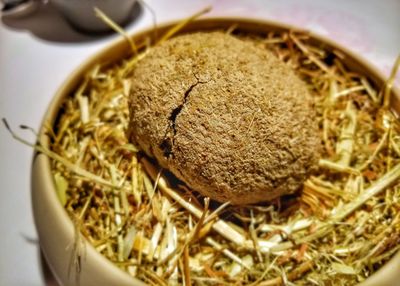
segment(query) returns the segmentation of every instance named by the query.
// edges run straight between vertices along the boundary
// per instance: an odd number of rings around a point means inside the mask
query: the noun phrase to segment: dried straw
[[[380,91],[363,75],[347,69],[339,53],[327,50],[323,45],[311,44],[308,34],[290,31],[270,32],[265,37],[240,33],[240,27],[234,26],[228,32],[270,50],[290,65],[307,84],[314,95],[324,148],[318,172],[306,182],[299,196],[281,198],[273,202],[253,206],[235,207],[206,200],[170,178],[167,174],[130,144],[125,135],[128,125],[128,101],[130,74],[136,63],[148,53],[146,44],[136,44],[122,32],[136,53],[112,65],[98,65],[88,72],[79,89],[64,103],[59,121],[54,127],[49,127],[50,149],[41,143],[31,144],[20,137],[4,122],[14,138],[50,157],[59,198],[82,235],[102,254],[133,276],[153,285],[197,285],[220,284],[286,285],[294,281],[300,285],[353,285],[368,278],[396,253],[400,244],[400,183],[400,125],[388,108],[395,74],[400,64],[398,60],[385,87]],[[206,12],[208,8],[183,21],[160,37],[157,44],[167,40],[195,18]],[[81,252],[74,257],[77,268],[83,263]]]

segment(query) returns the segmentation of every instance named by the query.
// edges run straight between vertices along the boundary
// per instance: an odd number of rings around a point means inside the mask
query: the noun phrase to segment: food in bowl
[[[133,70],[130,100],[130,131],[133,143],[151,157],[155,157],[160,165],[171,172],[190,188],[214,200],[239,205],[258,203],[293,193],[301,187],[313,169],[317,168],[321,142],[312,99],[305,84],[295,74],[292,69],[266,49],[222,32],[194,33],[173,38],[151,49]]]
[[[47,131],[52,156],[51,167],[60,199],[79,232],[75,237],[84,237],[100,253],[125,272],[149,284],[228,284],[237,283],[271,285],[280,285],[290,281],[301,284],[330,285],[342,284],[351,285],[374,279],[374,273],[394,256],[399,246],[398,185],[400,152],[398,152],[399,128],[394,116],[388,109],[389,101],[396,106],[396,98],[392,97],[378,77],[367,65],[346,60],[346,52],[340,52],[313,36],[280,28],[243,21],[220,21],[207,20],[192,23],[186,32],[216,30],[227,33],[269,51],[291,68],[305,83],[315,102],[316,120],[323,145],[317,171],[303,183],[301,192],[254,205],[239,206],[216,202],[200,195],[145,156],[138,146],[133,145],[126,134],[129,126],[129,113],[128,100],[133,87],[132,76],[139,60],[144,60],[150,51],[144,48],[137,54],[109,62],[103,61],[91,66],[85,77],[77,76],[73,80],[81,82],[78,88],[69,88],[71,93],[57,109],[58,118],[52,128],[43,128],[42,137]],[[75,252],[75,259],[84,257],[82,251]],[[239,23],[233,33],[229,28],[235,23]],[[79,263],[85,272],[85,259]],[[38,198],[33,204],[39,206],[41,202]],[[370,71],[366,75],[360,67]],[[38,220],[39,236],[42,229]]]

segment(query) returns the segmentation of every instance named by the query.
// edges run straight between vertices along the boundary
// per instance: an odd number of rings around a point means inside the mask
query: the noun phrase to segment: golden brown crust
[[[204,195],[221,202],[229,201],[233,204],[248,204],[269,200],[282,195],[295,192],[317,164],[320,147],[320,141],[311,98],[304,83],[294,73],[291,69],[267,51],[253,44],[219,32],[190,34],[174,38],[152,49],[138,65],[134,72],[130,106],[132,140],[138,144],[149,156],[155,157],[162,166],[168,169],[190,187]]]

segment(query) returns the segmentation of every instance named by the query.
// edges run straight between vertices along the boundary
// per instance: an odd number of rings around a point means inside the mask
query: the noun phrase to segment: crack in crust
[[[172,151],[174,144],[175,140],[175,136],[177,132],[176,127],[176,121],[177,117],[181,112],[183,108],[186,104],[188,100],[189,96],[192,91],[198,84],[203,84],[208,82],[203,82],[198,79],[195,75],[197,81],[193,84],[185,91],[182,103],[172,110],[172,111],[168,119],[169,121],[169,125],[167,128],[166,133],[162,142],[159,147],[163,150],[163,155],[168,159],[174,157],[173,150]],[[172,133],[171,135],[171,131],[172,129]]]

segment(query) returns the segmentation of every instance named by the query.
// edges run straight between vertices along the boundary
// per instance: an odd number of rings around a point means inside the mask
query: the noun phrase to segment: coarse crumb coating
[[[270,52],[247,41],[219,32],[190,34],[177,37],[151,49],[147,56],[138,64],[134,71],[129,105],[130,113],[130,138],[142,148],[146,154],[157,159],[160,165],[169,170],[191,188],[206,196],[221,202],[229,201],[233,204],[250,204],[269,200],[298,190],[318,162],[321,143],[311,97],[305,85],[288,66],[279,60]]]

